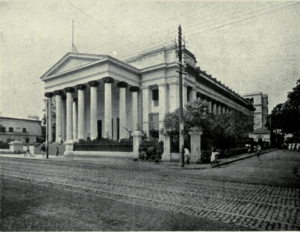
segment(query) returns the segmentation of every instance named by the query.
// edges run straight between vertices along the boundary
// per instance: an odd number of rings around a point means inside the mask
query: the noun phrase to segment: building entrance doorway
[[[102,120],[98,120],[97,123],[97,133],[98,131],[97,135],[98,139],[102,139]]]

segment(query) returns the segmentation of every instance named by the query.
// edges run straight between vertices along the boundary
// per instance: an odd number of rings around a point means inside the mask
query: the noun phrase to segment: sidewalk
[[[256,156],[255,153],[244,153],[246,154],[242,154],[220,159],[219,165],[225,165],[242,160]],[[121,158],[105,156],[97,157],[90,158],[89,156],[85,157],[80,156],[82,157],[73,157],[72,161],[73,160],[80,161],[87,160],[91,161],[104,160],[110,159],[110,160],[114,159],[120,161],[133,160],[130,158]],[[0,157],[14,158],[29,159],[45,159],[46,161],[46,154],[43,158],[42,154],[35,154],[34,157],[24,157],[24,154],[0,154]],[[192,163],[188,166],[185,162],[185,168],[190,169],[201,169],[214,168],[219,166],[217,165],[211,166],[210,163],[206,163],[198,164]],[[66,161],[70,159],[60,154],[58,157],[54,154],[50,154],[48,159],[55,160]],[[163,162],[164,164],[168,164],[169,167],[177,169],[177,168],[181,168],[178,162]],[[262,151],[261,155],[275,150],[277,149],[268,149],[270,150],[266,150]],[[137,162],[142,162],[152,164],[155,162],[139,161]]]

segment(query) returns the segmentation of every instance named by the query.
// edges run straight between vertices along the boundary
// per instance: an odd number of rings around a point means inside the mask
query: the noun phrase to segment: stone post
[[[201,136],[203,132],[198,128],[194,128],[188,132],[191,137],[191,155],[191,159],[190,161],[194,163],[199,163],[201,160]]]
[[[85,102],[84,95],[84,91],[86,87],[85,85],[79,84],[81,85],[77,85],[76,88],[78,91],[78,126],[78,132],[77,139],[85,139],[85,123],[84,112],[85,114],[84,107],[84,100]]]
[[[136,131],[137,130],[138,116],[138,109],[137,98],[137,94],[139,91],[139,87],[135,86],[131,86],[128,90],[132,92],[132,131]]]
[[[107,138],[111,138],[112,140],[112,84],[114,81],[114,79],[110,77],[106,77],[102,79],[104,84],[105,93],[104,106],[104,137]]]
[[[136,131],[132,134],[133,138],[133,152],[135,156],[136,154],[136,158],[140,157],[139,156],[139,151],[138,151],[140,143],[141,143],[143,134],[139,131]]]
[[[87,84],[90,86],[90,136],[91,140],[93,140],[97,138],[97,100],[97,88],[99,85],[100,84],[96,81],[92,81]]]
[[[120,134],[119,132],[120,138],[118,139],[123,139],[128,137],[127,131],[123,128],[126,128],[127,126],[127,122],[126,103],[126,89],[128,86],[129,85],[125,82],[120,82],[116,85],[119,89],[119,122]]]
[[[170,136],[167,134],[165,134],[164,137],[164,152],[162,156],[162,160],[165,161],[171,161],[171,153],[170,140]]]

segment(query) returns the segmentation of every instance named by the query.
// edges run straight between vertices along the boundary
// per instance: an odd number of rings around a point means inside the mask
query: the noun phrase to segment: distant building
[[[264,94],[261,92],[253,92],[255,93],[244,94],[243,97],[246,98],[251,99],[255,108],[254,114],[254,118],[253,133],[249,133],[249,137],[254,139],[254,141],[262,141],[271,143],[270,142],[270,132],[266,127],[266,119],[268,115],[268,95]]]
[[[43,140],[41,122],[43,121],[28,119],[23,119],[7,117],[0,117],[0,142],[4,142],[6,143],[12,141],[19,141],[27,143],[36,143],[42,140]]]

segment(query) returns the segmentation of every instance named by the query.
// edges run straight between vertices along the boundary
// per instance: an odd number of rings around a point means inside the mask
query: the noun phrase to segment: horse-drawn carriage
[[[162,141],[158,142],[152,141],[144,141],[140,144],[139,149],[139,159],[143,160],[147,160],[160,161],[162,157],[163,151],[163,143]]]

